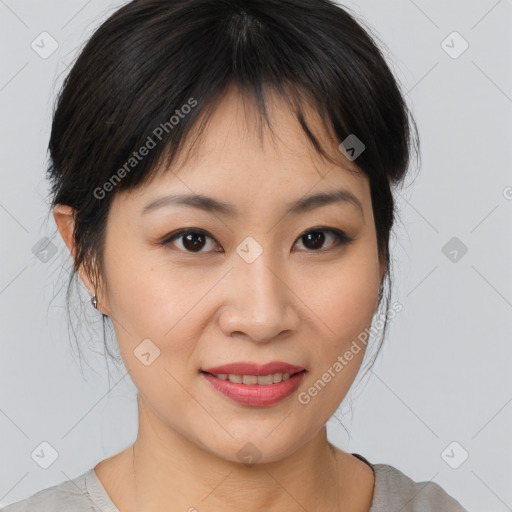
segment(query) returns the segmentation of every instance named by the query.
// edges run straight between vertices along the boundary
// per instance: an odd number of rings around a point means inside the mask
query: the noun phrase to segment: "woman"
[[[404,180],[410,159],[413,121],[394,77],[370,35],[343,9],[327,0],[133,0],[114,13],[92,36],[66,79],[55,111],[49,148],[53,214],[58,228],[73,257],[75,271],[91,294],[91,304],[112,322],[123,361],[138,391],[139,430],[135,443],[79,476],[5,508],[5,512],[92,510],[130,512],[250,510],[255,511],[465,511],[460,504],[435,483],[416,483],[399,470],[341,450],[328,442],[325,425],[346,395],[361,367],[372,317],[384,302],[384,281],[390,277],[389,237],[395,215],[392,188]]]

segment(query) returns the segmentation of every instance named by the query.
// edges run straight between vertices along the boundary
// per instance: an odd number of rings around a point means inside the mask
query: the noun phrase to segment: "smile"
[[[265,407],[279,403],[295,392],[301,383],[307,370],[302,370],[294,374],[286,373],[276,373],[265,375],[213,374],[207,372],[201,371],[201,374],[215,390],[232,401],[242,405],[253,407]]]
[[[267,375],[262,375],[258,376],[254,375],[246,375],[232,374],[221,373],[217,374],[212,374],[216,377],[223,380],[227,380],[233,383],[248,385],[267,385],[276,384],[283,381],[287,380],[291,377],[290,373],[275,373]]]

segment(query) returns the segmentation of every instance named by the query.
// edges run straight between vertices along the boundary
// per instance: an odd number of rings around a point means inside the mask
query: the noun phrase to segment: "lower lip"
[[[200,372],[216,390],[240,404],[255,407],[262,407],[272,405],[283,400],[292,394],[299,386],[306,371],[302,371],[279,383],[266,385],[249,385],[234,383],[219,378],[205,372]]]

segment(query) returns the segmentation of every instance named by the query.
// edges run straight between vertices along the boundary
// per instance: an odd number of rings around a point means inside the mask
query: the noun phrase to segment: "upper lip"
[[[273,361],[262,365],[249,362],[236,362],[210,368],[202,369],[202,371],[213,374],[226,374],[249,375],[262,376],[277,373],[288,373],[291,375],[304,370],[306,368],[288,363],[279,361]]]

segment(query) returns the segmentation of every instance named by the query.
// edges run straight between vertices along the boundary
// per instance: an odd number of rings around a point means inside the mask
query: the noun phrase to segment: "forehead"
[[[244,161],[251,157],[255,157],[262,161],[302,162],[306,159],[313,167],[318,166],[321,172],[334,164],[325,159],[314,147],[297,118],[296,114],[282,96],[270,88],[265,90],[265,108],[269,126],[261,109],[257,106],[253,97],[241,92],[236,86],[230,86],[221,100],[215,107],[202,132],[199,134],[199,122],[193,127],[179,154],[175,167],[176,172],[188,163],[189,157],[197,162],[206,157],[213,157],[220,163],[237,159]],[[303,98],[302,106],[304,118],[308,127],[336,164],[345,169],[354,173],[360,170],[339,151],[337,137],[310,102]]]
[[[313,191],[326,191],[344,188],[359,198],[364,208],[369,196],[368,178],[339,151],[337,138],[326,129],[318,113],[306,102],[303,107],[307,124],[322,146],[333,158],[335,163],[327,160],[315,149],[290,107],[279,95],[270,91],[266,93],[266,105],[272,129],[267,126],[264,119],[252,100],[239,93],[238,89],[230,88],[215,108],[202,131],[198,131],[199,122],[193,127],[171,167],[161,166],[150,181],[144,186],[127,194],[133,200],[139,203],[171,191],[186,194],[200,194],[218,197],[230,203],[251,202],[258,200],[288,202]]]

